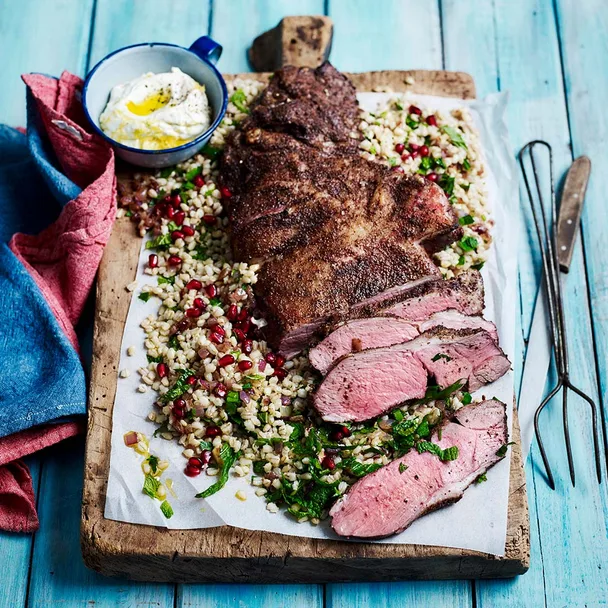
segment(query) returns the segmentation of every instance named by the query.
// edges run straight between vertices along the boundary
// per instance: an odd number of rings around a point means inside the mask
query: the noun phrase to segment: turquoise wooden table
[[[540,137],[553,143],[557,172],[561,175],[575,156],[587,154],[594,165],[583,217],[582,237],[578,241],[566,289],[572,373],[584,389],[603,405],[608,395],[608,268],[605,261],[608,226],[605,199],[605,177],[608,173],[608,3],[604,0],[382,0],[37,0],[3,1],[0,6],[0,123],[24,124],[24,89],[18,75],[31,70],[58,75],[64,68],[81,75],[111,50],[136,42],[158,40],[186,45],[206,32],[226,46],[219,66],[223,72],[247,72],[245,49],[254,37],[290,14],[327,14],[334,19],[335,31],[331,60],[339,69],[349,71],[420,68],[462,70],[474,75],[479,97],[498,90],[510,90],[509,129],[514,152],[531,138]],[[539,452],[534,446],[526,468],[531,521],[532,551],[530,572],[516,579],[495,581],[415,582],[383,584],[251,586],[146,584],[106,579],[85,568],[80,555],[79,528],[84,439],[73,440],[28,460],[38,489],[41,529],[34,537],[0,534],[0,607],[47,606],[146,607],[287,606],[291,608],[404,606],[461,607],[608,606],[608,485],[595,483],[590,448],[591,438],[587,418],[571,419],[577,474],[576,490],[569,487],[558,403],[548,410],[544,424],[555,431],[546,440],[557,477],[558,490],[550,491],[543,478]],[[513,233],[519,233],[520,328],[517,347],[524,355],[538,281],[538,260],[525,218],[513,218]],[[521,378],[521,361],[516,362],[517,379]]]

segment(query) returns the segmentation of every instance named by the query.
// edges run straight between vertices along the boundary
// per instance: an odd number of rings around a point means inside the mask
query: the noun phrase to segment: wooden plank
[[[272,28],[284,17],[290,15],[324,15],[324,0],[299,0],[295,3],[291,0],[256,0],[255,5],[255,10],[252,10],[252,3],[248,0],[221,0],[213,4],[210,35],[219,42],[224,44],[224,52],[217,66],[225,73],[249,72],[250,68],[247,58],[247,50],[254,40],[260,33]]]
[[[3,606],[12,607],[18,607],[25,606],[29,576],[32,546],[34,536],[29,534],[0,532],[0,546],[3,558],[3,566],[0,570],[0,588],[2,592],[0,603],[5,602]],[[36,496],[38,496],[38,492],[40,465],[40,456],[34,455],[23,460],[29,467]]]
[[[339,67],[351,70],[420,68],[443,69],[440,33],[439,4],[435,2],[423,3],[413,1],[384,3],[380,11],[375,3],[365,2],[347,3],[342,0],[329,0],[328,14],[335,19],[336,26],[330,59]],[[416,581],[390,584],[362,583],[357,585],[337,584],[328,584],[326,588],[326,604],[328,608],[372,607],[379,606],[393,607],[412,605],[441,607],[471,606],[473,602],[471,584],[467,581],[458,581],[423,583]],[[462,97],[475,96],[467,92]]]
[[[81,438],[74,438],[46,451],[44,464],[41,474],[39,514],[42,526],[35,537],[27,608],[47,608],[51,605],[58,605],[87,608],[93,604],[98,608],[114,608],[118,606],[137,606],[153,608],[173,606],[173,586],[143,583],[129,583],[105,578],[84,567],[78,550],[80,503],[82,488],[83,449]]]
[[[438,3],[395,0],[385,0],[381,3],[364,0],[328,0],[328,14],[336,23],[332,51],[330,59],[337,68],[344,71],[367,71],[381,69],[438,69],[442,67],[442,55]]]
[[[507,550],[505,558],[491,558],[481,553],[443,548],[403,545],[384,545],[313,540],[226,528],[190,531],[187,536],[181,532],[133,525],[105,520],[102,515],[106,484],[112,409],[116,387],[116,362],[131,294],[124,289],[125,281],[134,276],[138,258],[139,244],[128,221],[121,220],[116,224],[99,271],[99,278],[89,425],[83,506],[83,551],[87,564],[108,574],[126,574],[141,579],[189,581],[202,580],[220,581],[233,580],[285,581],[362,580],[370,577],[388,580],[411,577],[428,577],[430,571],[437,578],[484,576],[510,576],[527,568],[527,513],[524,482],[515,447]],[[472,84],[465,75],[447,77],[430,72],[427,76],[433,91],[459,77],[463,82],[458,92],[472,89]],[[392,80],[388,71],[382,84],[397,89],[404,87],[403,73],[397,73]],[[379,82],[377,73],[370,76],[360,74],[355,81],[369,91],[369,81]],[[419,91],[424,91],[423,73],[417,73],[416,85]]]
[[[80,75],[84,75],[93,4],[93,0],[48,0],[41,2],[34,0],[22,0],[17,4],[13,2],[0,2],[0,55],[3,59],[0,63],[0,80],[4,83],[0,93],[0,122],[16,126],[25,125],[25,88],[20,78],[21,73],[34,71],[58,75],[65,69]]]
[[[591,550],[588,556],[584,547],[597,545],[597,533],[604,537],[606,516],[598,506],[606,502],[604,490],[597,487],[592,469],[588,421],[572,420],[578,478],[576,491],[568,487],[559,404],[554,402],[550,415],[543,419],[551,461],[561,480],[557,494],[548,489],[538,465],[540,458],[535,446],[527,468],[532,524],[532,559],[529,573],[508,585],[491,581],[477,583],[477,601],[480,606],[520,606],[522,597],[528,598],[529,605],[596,605],[597,598],[606,596],[604,571],[606,566],[605,552]],[[550,4],[541,2],[523,3],[496,3],[495,12],[490,5],[465,7],[462,3],[451,2],[444,5],[446,35],[453,40],[445,46],[447,67],[471,70],[474,75],[484,74],[490,86],[489,65],[496,65],[496,78],[502,88],[511,91],[509,126],[515,151],[533,137],[544,137],[554,145],[557,176],[563,172],[571,160],[554,16]],[[568,325],[573,344],[570,355],[574,377],[581,378],[586,389],[595,394],[594,366],[591,343],[581,248],[579,244],[576,255],[576,267],[567,280],[566,308],[578,314]],[[522,223],[520,229],[520,269],[524,328],[529,327],[538,277],[538,257],[528,248],[532,235],[528,223]],[[485,38],[484,48],[491,52],[490,32],[495,36],[496,58],[478,52],[477,31]],[[581,5],[576,10],[581,23],[594,21],[592,8],[579,14]],[[574,404],[573,411],[585,412],[580,404]],[[464,30],[471,34],[463,38]]]
[[[211,608],[235,606],[242,608],[266,608],[270,606],[274,608],[319,608],[323,606],[323,586],[311,584],[267,585],[240,584],[234,585],[223,584],[209,585],[192,585],[178,585],[178,592],[175,606],[186,608]]]

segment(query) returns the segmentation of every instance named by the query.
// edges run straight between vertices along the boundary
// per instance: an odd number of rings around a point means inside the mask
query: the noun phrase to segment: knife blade
[[[586,191],[591,169],[591,163],[589,157],[581,156],[574,161],[569,169],[564,183],[558,215],[557,236],[558,259],[561,271],[567,273],[570,267],[574,246],[579,225]]]
[[[543,278],[535,305],[529,336],[520,389],[518,410],[522,432],[522,451],[524,459],[527,457],[533,437],[533,422],[535,412],[545,393],[547,376],[549,371],[552,353],[552,346],[544,281]],[[569,269],[591,167],[590,159],[583,156],[575,160],[568,171],[562,192],[557,225],[558,260],[562,271],[567,273]]]

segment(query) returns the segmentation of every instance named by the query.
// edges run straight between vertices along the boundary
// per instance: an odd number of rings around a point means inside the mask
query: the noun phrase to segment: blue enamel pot
[[[228,95],[225,82],[215,65],[221,54],[223,48],[210,38],[205,36],[196,40],[188,49],[175,45],[163,43],[147,43],[128,46],[111,53],[99,62],[88,74],[83,90],[82,99],[84,110],[95,131],[111,144],[119,157],[132,164],[148,168],[160,168],[170,166],[184,161],[196,154],[208,141],[225,114],[228,101]],[[99,118],[108,102],[110,93],[114,86],[130,81],[148,72],[157,73],[169,72],[172,67],[177,67],[206,88],[206,92],[212,112],[211,127],[195,139],[178,147],[162,150],[143,150],[127,146],[113,140],[102,131],[99,124]]]

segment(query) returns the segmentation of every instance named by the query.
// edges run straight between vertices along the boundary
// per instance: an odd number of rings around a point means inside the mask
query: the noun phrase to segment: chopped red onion
[[[249,397],[248,393],[243,390],[241,390],[239,394],[239,396],[242,402],[246,404],[248,404],[251,400],[250,395]]]
[[[263,359],[261,359],[258,363],[258,369],[261,373],[262,372],[265,370],[267,364],[265,360]]]
[[[124,439],[125,445],[130,446],[136,444],[138,441],[138,437],[136,432],[130,432],[124,435]]]
[[[282,395],[281,400],[282,405],[286,406],[290,404],[291,402],[291,398],[287,396],[283,396]]]
[[[202,349],[199,349],[198,354],[201,359],[206,359],[209,355],[210,354],[208,350],[204,348],[200,348]]]

